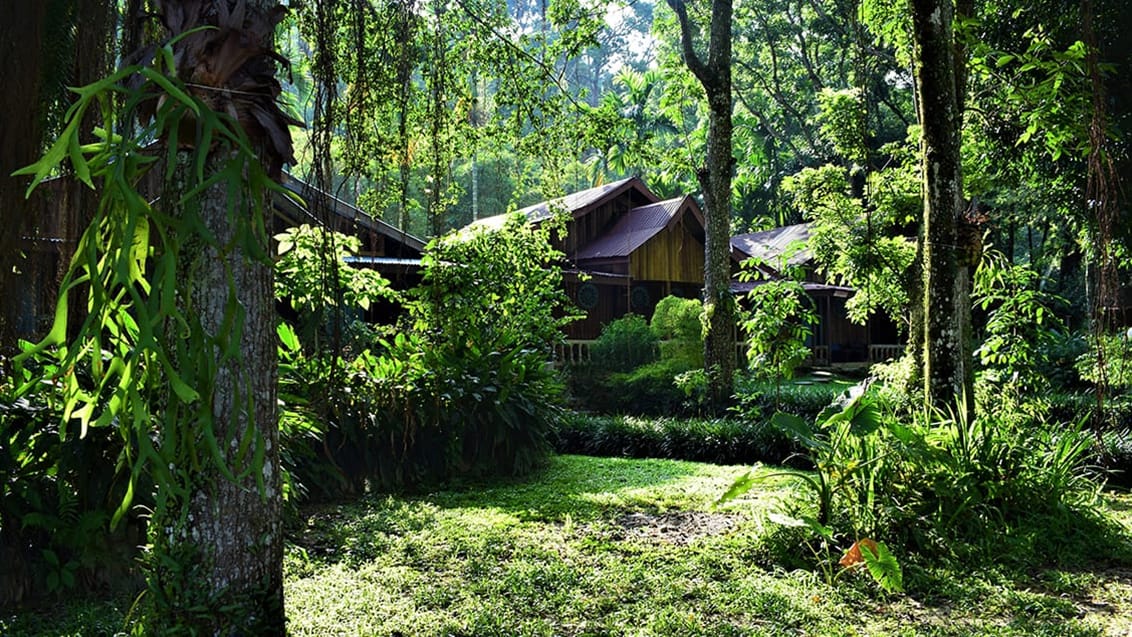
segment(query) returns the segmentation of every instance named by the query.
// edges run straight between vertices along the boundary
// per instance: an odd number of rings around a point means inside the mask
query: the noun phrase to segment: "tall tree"
[[[151,566],[151,593],[163,592],[151,619],[161,630],[166,622],[206,633],[282,634],[284,627],[282,575],[282,506],[276,398],[277,375],[273,278],[263,224],[269,209],[265,189],[249,175],[263,172],[243,162],[232,145],[209,143],[209,136],[189,143],[195,149],[176,151],[174,169],[167,171],[162,196],[172,216],[185,222],[177,226],[177,304],[188,325],[167,321],[167,343],[185,339],[190,346],[175,350],[180,377],[194,379],[200,399],[179,405],[188,423],[174,424],[172,429],[211,460],[192,464],[182,451],[172,485],[158,480],[158,503],[151,524],[151,545],[157,559]],[[235,119],[270,176],[278,179],[283,162],[293,162],[287,118],[275,104],[281,88],[275,78],[274,27],[284,12],[276,0],[189,0],[156,3],[173,49],[177,78],[201,104]],[[183,441],[162,439],[163,453],[176,453]],[[168,402],[178,405],[171,389]]]
[[[736,363],[735,328],[736,321],[735,302],[730,290],[731,276],[730,244],[731,184],[735,161],[732,150],[731,30],[732,0],[712,0],[706,62],[701,56],[696,45],[698,28],[691,23],[684,0],[667,0],[679,21],[684,62],[703,86],[709,106],[708,136],[704,165],[697,169],[697,178],[702,188],[705,204],[705,271],[704,300],[707,325],[705,337],[705,369],[708,379],[710,400],[716,407],[724,405],[731,397]]]
[[[41,50],[47,10],[47,2],[15,4],[0,25],[0,52],[6,62],[0,66],[0,78],[6,88],[0,95],[0,111],[5,119],[0,129],[0,176],[0,297],[8,299],[16,298],[9,291],[9,286],[18,284],[14,272],[20,248],[18,244],[32,215],[26,214],[29,204],[25,199],[22,184],[10,173],[36,160],[42,141],[42,121],[39,115],[41,105],[38,99],[42,82],[43,57]],[[7,348],[13,345],[19,304],[6,302],[0,310],[0,346]]]
[[[139,60],[77,91],[61,133],[38,163],[21,170],[38,184],[68,161],[77,180],[99,191],[99,202],[61,287],[60,310],[76,295],[88,310],[80,326],[68,330],[66,311],[57,312],[55,324],[41,343],[21,358],[44,354],[53,345],[65,372],[53,378],[68,398],[59,433],[74,419],[83,427],[115,425],[128,443],[124,452],[132,467],[131,486],[114,519],[125,515],[140,474],[146,471],[154,487],[147,557],[150,611],[145,618],[154,633],[231,634],[279,634],[283,633],[281,488],[276,409],[275,313],[266,219],[271,179],[280,179],[282,164],[294,161],[288,125],[296,123],[279,109],[273,32],[284,11],[274,0],[153,0],[146,15],[133,3],[139,22],[160,17],[164,39],[125,58]],[[83,144],[89,114],[102,116],[100,141]]]
[[[922,359],[925,399],[928,404],[943,408],[964,401],[968,408],[974,404],[972,358],[970,339],[970,285],[965,252],[962,248],[960,228],[964,214],[963,185],[960,150],[963,107],[964,62],[956,48],[953,26],[955,11],[953,0],[910,0],[918,115],[921,127],[920,143],[924,206],[920,240],[922,283],[920,306],[922,310]]]

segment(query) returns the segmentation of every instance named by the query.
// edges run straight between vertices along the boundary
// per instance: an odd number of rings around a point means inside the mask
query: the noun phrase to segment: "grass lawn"
[[[296,635],[973,635],[1123,635],[1132,631],[1132,564],[1104,564],[1013,572],[967,564],[905,565],[909,594],[883,596],[868,579],[851,576],[830,587],[821,574],[778,567],[761,540],[767,531],[761,514],[777,498],[790,496],[790,488],[773,489],[713,511],[712,503],[744,468],[682,462],[558,456],[545,472],[525,480],[466,483],[418,497],[376,499],[313,511],[306,529],[295,538],[286,558],[289,628]],[[1132,521],[1132,497],[1111,495],[1111,509],[1127,523]]]
[[[353,503],[310,509],[304,527],[293,532],[285,560],[288,630],[295,635],[402,635],[407,636],[548,635],[1132,635],[1132,562],[1098,558],[1089,564],[1016,568],[904,562],[907,595],[883,595],[867,578],[851,575],[830,586],[822,573],[784,568],[768,547],[765,510],[794,492],[783,483],[713,511],[712,503],[744,468],[673,461],[557,456],[545,471],[525,479],[456,483],[435,492],[408,497],[375,496]],[[49,614],[0,617],[0,634],[105,634],[129,603],[71,602]],[[1132,530],[1132,496],[1108,495],[1109,510]]]

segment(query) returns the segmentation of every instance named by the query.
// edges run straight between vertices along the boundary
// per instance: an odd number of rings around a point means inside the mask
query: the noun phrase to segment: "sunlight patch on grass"
[[[420,496],[375,498],[315,512],[304,534],[287,551],[287,594],[291,633],[297,635],[682,635],[770,635],[793,634],[850,635],[1109,635],[1131,611],[1129,582],[1105,573],[1094,574],[1048,569],[1035,581],[1020,573],[975,569],[963,564],[907,565],[913,581],[908,596],[881,596],[862,574],[849,575],[831,587],[817,572],[781,568],[767,552],[765,512],[781,499],[805,497],[789,480],[769,479],[745,498],[714,510],[712,503],[746,469],[668,461],[607,459],[566,456],[554,458],[544,472],[526,479],[463,482]]]

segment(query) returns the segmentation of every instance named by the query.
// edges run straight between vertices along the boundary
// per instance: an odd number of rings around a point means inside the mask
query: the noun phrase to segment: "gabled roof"
[[[732,251],[742,260],[751,257],[763,259],[769,267],[777,270],[781,265],[780,260],[797,243],[807,243],[810,237],[809,225],[805,223],[782,227],[760,232],[738,235],[731,238]],[[791,253],[787,260],[787,265],[802,265],[812,260],[812,254],[807,246]]]
[[[656,202],[659,198],[650,191],[641,179],[634,176],[566,195],[553,200],[542,202],[517,210],[530,221],[536,223],[551,217],[557,212],[563,210],[569,211],[575,218],[583,215],[591,209],[632,190],[640,200],[647,202]],[[508,215],[504,214],[479,219],[470,225],[492,228],[502,227]]]
[[[577,261],[596,259],[626,257],[662,231],[676,225],[687,213],[697,220],[702,229],[704,221],[696,201],[688,196],[681,197],[637,207],[620,217],[610,230],[590,243],[580,248],[574,256]]]
[[[401,244],[410,248],[419,253],[424,249],[425,241],[367,213],[359,208],[340,199],[284,171],[283,187],[305,200],[302,204],[284,196],[273,196],[275,207],[298,223],[310,223],[318,225],[320,221],[311,211],[312,202],[306,200],[318,198],[320,204],[325,205],[328,212],[352,222],[360,227],[386,236]]]

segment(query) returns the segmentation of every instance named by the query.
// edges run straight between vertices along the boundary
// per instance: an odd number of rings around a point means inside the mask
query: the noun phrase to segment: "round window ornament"
[[[587,310],[594,309],[598,304],[599,295],[597,285],[587,282],[579,286],[577,292],[577,303],[580,308]]]

